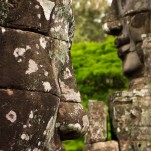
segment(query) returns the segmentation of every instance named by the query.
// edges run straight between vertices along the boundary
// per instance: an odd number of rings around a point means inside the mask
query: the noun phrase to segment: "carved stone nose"
[[[107,34],[116,36],[120,34],[122,30],[122,25],[120,21],[111,21],[113,22],[108,22],[104,23],[102,27],[104,32]]]
[[[116,38],[115,41],[115,47],[118,48],[123,45],[130,43],[130,37],[129,39],[128,35],[122,34],[122,35]]]

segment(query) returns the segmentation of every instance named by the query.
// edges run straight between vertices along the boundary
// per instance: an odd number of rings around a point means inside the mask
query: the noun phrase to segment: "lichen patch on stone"
[[[46,71],[44,73],[45,76],[48,76],[49,73]]]
[[[11,96],[12,95],[14,94],[13,90],[9,89],[7,89],[7,94]]]
[[[62,79],[59,79],[59,83],[61,88],[63,97],[67,100],[66,101],[81,102],[81,100],[80,93],[75,91],[76,90],[72,89],[62,81],[60,80]]]
[[[21,57],[24,56],[24,55],[26,51],[26,49],[24,48],[16,48],[14,51],[13,56],[14,54],[15,58]]]
[[[72,77],[71,70],[70,72],[69,68],[66,68],[64,72],[64,79],[68,79]]]
[[[11,110],[7,115],[6,113],[6,119],[10,121],[12,123],[13,123],[17,120],[17,116],[16,112],[15,112]]]
[[[29,136],[26,134],[22,134],[21,137],[22,140],[24,140],[28,141],[29,140]]]
[[[30,111],[29,118],[32,119],[33,117],[33,111]]]
[[[30,59],[29,62],[28,66],[28,70],[24,73],[29,74],[36,72],[37,70],[38,72],[38,66],[34,60]]]
[[[46,48],[47,41],[46,40],[44,37],[42,37],[39,39],[41,47],[44,49]]]
[[[3,33],[7,32],[5,31],[7,30],[3,27],[1,27],[2,34]]]
[[[49,92],[52,88],[49,82],[42,82],[42,83],[44,87],[45,92]]]

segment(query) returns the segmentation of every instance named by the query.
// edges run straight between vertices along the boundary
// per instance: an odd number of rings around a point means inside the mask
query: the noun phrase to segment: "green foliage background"
[[[92,99],[97,100],[102,100],[107,103],[107,99],[108,95],[114,91],[120,90],[125,88],[127,84],[126,79],[123,75],[121,69],[121,62],[119,58],[117,56],[117,51],[114,46],[114,38],[112,37],[108,37],[105,41],[101,43],[93,42],[86,42],[74,43],[71,50],[72,56],[73,65],[79,89],[81,93],[82,101],[83,105],[87,108],[88,100]],[[77,141],[66,141],[65,140],[64,145],[67,151],[82,151],[83,145],[83,138]],[[111,136],[110,131],[108,135],[109,136],[108,140]]]

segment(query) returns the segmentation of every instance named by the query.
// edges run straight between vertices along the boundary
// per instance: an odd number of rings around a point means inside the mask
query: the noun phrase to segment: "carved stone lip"
[[[118,37],[117,37],[115,41],[115,46],[118,50],[118,55],[121,59],[126,56],[127,52],[128,53],[130,49],[130,40],[128,36],[122,35]]]
[[[129,52],[130,48],[130,44],[125,44],[127,45],[122,45],[122,46],[118,48],[118,55],[120,58],[124,58],[130,51]]]

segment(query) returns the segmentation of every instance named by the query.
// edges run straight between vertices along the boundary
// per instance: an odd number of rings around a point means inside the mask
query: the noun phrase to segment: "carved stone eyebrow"
[[[133,15],[141,13],[146,13],[144,12],[148,13],[151,12],[151,10],[146,8],[147,9],[143,8],[145,9],[135,10],[129,10],[126,12],[125,13],[123,16],[123,17],[126,16]]]

